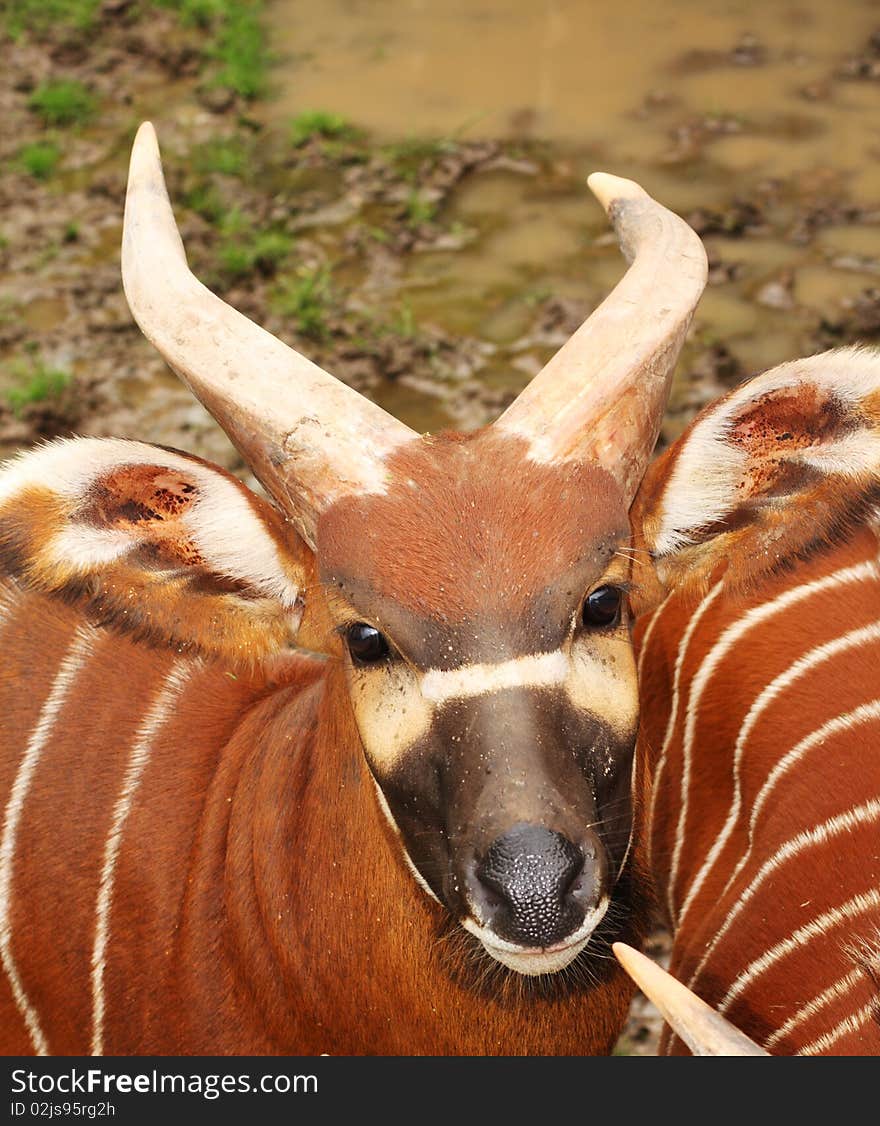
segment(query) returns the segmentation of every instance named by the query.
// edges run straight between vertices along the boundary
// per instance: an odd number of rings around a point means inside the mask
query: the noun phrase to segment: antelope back
[[[633,511],[656,572],[646,576],[636,635],[641,684],[640,766],[650,797],[645,809],[645,847],[661,903],[675,933],[671,972],[770,1051],[784,1053],[879,1052],[877,940],[880,928],[880,576],[875,516],[880,480],[880,356],[849,348],[785,365],[749,382],[707,409],[649,471]]]

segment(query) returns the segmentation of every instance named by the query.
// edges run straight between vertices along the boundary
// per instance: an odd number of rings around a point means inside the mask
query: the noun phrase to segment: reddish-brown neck
[[[203,831],[203,892],[189,892],[182,948],[196,992],[190,1012],[203,1013],[210,1001],[217,1007],[217,976],[229,983],[212,1024],[218,1036],[225,1018],[238,1043],[249,1034],[260,1051],[347,1054],[489,1054],[605,1052],[611,1049],[631,990],[616,972],[596,989],[559,988],[556,999],[490,962],[469,936],[452,930],[443,910],[417,886],[381,812],[348,708],[339,705],[344,685],[335,665],[303,698],[283,690],[252,709],[229,744],[210,791]],[[209,921],[215,935],[222,916],[223,954],[202,948]],[[211,890],[222,869],[223,905]],[[246,1018],[245,997],[254,1003]]]

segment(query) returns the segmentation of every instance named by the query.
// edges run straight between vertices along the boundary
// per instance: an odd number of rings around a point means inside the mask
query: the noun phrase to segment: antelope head
[[[559,971],[580,953],[609,906],[631,845],[631,764],[637,724],[636,673],[628,627],[629,508],[657,437],[675,361],[706,278],[706,257],[697,235],[632,182],[597,173],[589,183],[610,217],[630,266],[619,285],[494,424],[474,434],[419,435],[227,306],[190,274],[164,186],[154,131],[145,123],[135,142],[126,208],[122,272],[130,307],[145,334],[219,422],[310,551],[314,570],[299,643],[324,647],[344,663],[347,698],[377,792],[415,878],[498,961],[526,975]],[[307,624],[328,621],[323,637]]]

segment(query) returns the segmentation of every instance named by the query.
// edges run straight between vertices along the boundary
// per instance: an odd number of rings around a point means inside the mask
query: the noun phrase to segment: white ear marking
[[[120,439],[79,438],[60,440],[24,453],[7,463],[0,475],[0,510],[28,489],[44,489],[68,502],[74,519],[49,541],[49,553],[60,566],[84,570],[110,564],[136,545],[136,537],[124,529],[102,529],[75,523],[75,506],[102,477],[127,466],[154,466],[175,471],[194,481],[200,490],[190,509],[180,519],[208,568],[217,573],[246,581],[267,597],[278,599],[287,609],[296,606],[300,590],[283,563],[277,545],[264,527],[245,490],[221,472],[186,456],[138,442]]]
[[[880,353],[857,347],[837,350],[786,363],[746,382],[718,405],[709,408],[682,439],[678,455],[663,492],[657,515],[658,524],[652,549],[661,557],[693,542],[695,533],[727,516],[740,500],[735,487],[746,469],[749,460],[746,451],[729,444],[727,438],[743,407],[750,401],[782,389],[817,388],[840,403],[844,411],[857,417],[867,397],[880,393]],[[880,431],[866,423],[856,432],[849,430],[818,444],[787,452],[786,460],[807,465],[827,473],[843,474],[852,478],[880,472]]]

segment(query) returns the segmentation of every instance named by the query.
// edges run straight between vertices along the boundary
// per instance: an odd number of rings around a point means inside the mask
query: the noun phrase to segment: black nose
[[[494,841],[475,869],[481,887],[478,892],[492,929],[500,937],[527,947],[544,947],[559,941],[574,931],[584,919],[585,913],[582,897],[573,886],[584,869],[584,855],[580,848],[557,832],[533,824],[518,824]]]

